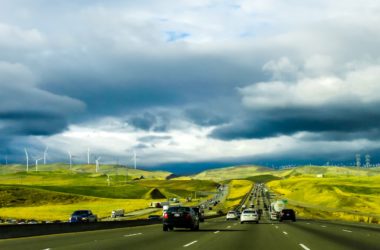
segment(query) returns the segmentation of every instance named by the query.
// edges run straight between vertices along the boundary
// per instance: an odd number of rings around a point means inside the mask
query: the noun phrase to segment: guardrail
[[[55,234],[75,232],[88,231],[129,227],[159,224],[163,222],[159,221],[145,220],[140,219],[140,220],[113,221],[105,222],[83,223],[61,223],[35,224],[7,225],[9,224],[0,225],[0,239],[14,238],[23,237],[43,235]]]

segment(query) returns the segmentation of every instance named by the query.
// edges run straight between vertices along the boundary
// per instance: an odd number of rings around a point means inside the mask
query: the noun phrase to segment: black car
[[[163,218],[163,231],[173,230],[175,228],[188,228],[192,230],[199,230],[199,217],[197,213],[195,212],[193,208],[187,207],[169,207],[167,211],[164,213]]]
[[[192,207],[193,210],[198,214],[199,220],[200,222],[204,222],[204,210],[202,208],[198,207]]]
[[[296,220],[296,218],[295,213],[293,209],[283,209],[280,214],[279,220],[280,222],[284,220],[292,220],[294,223]]]
[[[158,221],[162,220],[161,219],[160,215],[149,215],[148,218],[148,220]]]
[[[78,210],[74,211],[70,218],[69,222],[73,223],[74,222],[97,222],[97,216],[92,213],[91,210]]]

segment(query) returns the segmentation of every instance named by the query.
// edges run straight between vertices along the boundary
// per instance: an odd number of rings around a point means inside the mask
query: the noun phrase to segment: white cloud
[[[344,77],[332,76],[322,76],[313,78],[302,75],[302,78],[292,82],[275,81],[271,82],[262,82],[250,85],[238,90],[242,96],[242,101],[245,106],[252,109],[259,108],[305,107],[313,107],[333,105],[344,106],[358,105],[371,103],[380,102],[380,97],[378,94],[380,91],[380,65],[367,66],[369,67],[354,70],[347,72]]]

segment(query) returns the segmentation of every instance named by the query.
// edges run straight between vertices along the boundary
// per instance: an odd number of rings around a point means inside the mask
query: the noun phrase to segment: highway
[[[321,222],[306,220],[299,220],[295,222],[288,222],[282,223],[269,221],[264,215],[259,224],[241,224],[237,221],[225,221],[224,217],[208,220],[201,224],[201,231],[192,231],[179,229],[167,232],[162,232],[162,225],[155,225],[107,230],[51,235],[14,239],[0,240],[0,249],[24,250],[29,249],[107,249],[217,249],[303,249],[343,250],[356,249],[368,250],[373,249],[380,249],[380,228],[376,226],[357,224],[351,224],[332,222]]]
[[[240,224],[239,220],[226,221],[224,217],[209,219],[200,224],[200,231],[191,231],[184,229],[178,229],[163,233],[162,224],[115,229],[41,236],[0,240],[0,249],[22,250],[83,249],[199,249],[215,250],[254,249],[285,249],[314,250],[318,249],[325,250],[348,250],[352,249],[369,250],[380,249],[380,227],[376,225],[370,225],[358,223],[350,223],[326,221],[301,220],[299,219],[295,222],[289,221],[281,222],[269,220],[269,213],[264,211],[259,224]],[[270,201],[255,187],[244,201],[245,205],[255,204],[256,208],[263,208],[263,203]]]

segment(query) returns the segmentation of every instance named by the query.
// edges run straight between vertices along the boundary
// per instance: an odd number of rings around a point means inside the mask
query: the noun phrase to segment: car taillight
[[[163,215],[164,219],[168,219],[169,215],[168,217],[168,213],[164,213],[164,217]]]

